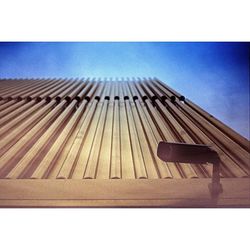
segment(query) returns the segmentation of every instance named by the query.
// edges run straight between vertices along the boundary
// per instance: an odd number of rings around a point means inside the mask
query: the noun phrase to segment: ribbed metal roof
[[[194,178],[211,178],[212,168],[208,165],[163,163],[156,155],[157,145],[161,141],[194,143],[211,145],[220,155],[222,166],[221,177],[249,177],[250,173],[249,160],[249,141],[219,121],[215,118],[156,78],[140,79],[86,79],[0,79],[0,178],[19,179],[125,179]]]

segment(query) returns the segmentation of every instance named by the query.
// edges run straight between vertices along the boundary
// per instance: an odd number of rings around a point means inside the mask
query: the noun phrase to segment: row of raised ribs
[[[157,146],[160,141],[195,143],[211,145],[220,155],[222,166],[222,177],[249,177],[250,173],[249,160],[249,141],[244,138],[208,114],[190,101],[181,96],[159,80],[150,78],[146,79],[97,80],[93,79],[4,79],[0,80],[0,178],[59,178],[88,179],[94,178],[107,179],[111,178],[120,179],[149,178],[202,178],[211,177],[211,166],[204,165],[164,163],[156,155]]]

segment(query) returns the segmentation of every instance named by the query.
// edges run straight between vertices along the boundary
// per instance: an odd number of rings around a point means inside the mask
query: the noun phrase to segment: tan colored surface
[[[39,204],[43,206],[108,206],[172,206],[178,204],[194,206],[211,206],[206,188],[211,176],[212,169],[211,165],[163,163],[156,155],[157,144],[161,141],[210,144],[220,155],[222,166],[221,176],[228,187],[227,192],[229,198],[221,198],[225,204],[245,205],[245,200],[240,194],[246,195],[250,174],[249,141],[232,130],[188,100],[182,101],[178,99],[181,95],[157,79],[108,80],[92,79],[38,79],[0,80],[0,180],[2,187],[0,196],[10,195],[15,189],[26,195],[31,191],[38,192],[30,201],[27,197],[15,198],[17,203],[13,200],[1,199],[1,206],[35,206]],[[39,187],[43,189],[48,184],[48,191],[51,195],[55,192],[62,195],[53,202],[47,197],[44,204],[38,191]],[[80,201],[72,200],[72,196],[81,194],[78,184],[82,188],[88,188],[88,196]],[[104,197],[95,197],[95,190],[102,190]],[[116,198],[110,196],[107,204],[105,195],[112,195],[117,188]],[[193,195],[197,195],[194,202],[189,202]],[[68,195],[67,187],[71,190],[71,199]],[[177,196],[190,192],[186,197]]]
[[[236,178],[233,179],[230,178],[222,180],[223,192],[217,200],[212,199],[208,187],[210,180],[206,179],[194,179],[190,180],[184,179],[141,180],[46,180],[0,180],[0,206],[10,205],[11,206],[60,206],[66,207],[75,206],[99,206],[103,207],[124,206],[145,206],[156,207],[160,206],[175,207],[226,207],[235,206],[250,207],[250,183],[248,179],[244,179],[240,180]]]

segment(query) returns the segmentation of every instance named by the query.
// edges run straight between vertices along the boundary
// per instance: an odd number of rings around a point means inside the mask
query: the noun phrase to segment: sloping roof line
[[[49,179],[138,179],[179,178],[206,178],[211,177],[211,166],[205,165],[164,163],[156,155],[157,144],[161,141],[194,143],[211,145],[219,154],[222,162],[222,177],[249,177],[250,173],[249,160],[249,141],[228,127],[168,86],[157,78],[107,79],[62,79],[0,79],[0,178]]]

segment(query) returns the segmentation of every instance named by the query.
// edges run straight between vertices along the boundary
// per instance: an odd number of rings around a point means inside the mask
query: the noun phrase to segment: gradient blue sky
[[[109,43],[105,42],[63,43],[46,43],[42,42],[30,43],[16,43],[0,43],[0,78],[9,78],[54,77],[80,77],[84,76],[101,77],[157,77],[225,123],[249,139],[249,43],[222,43],[166,42],[139,42]]]

